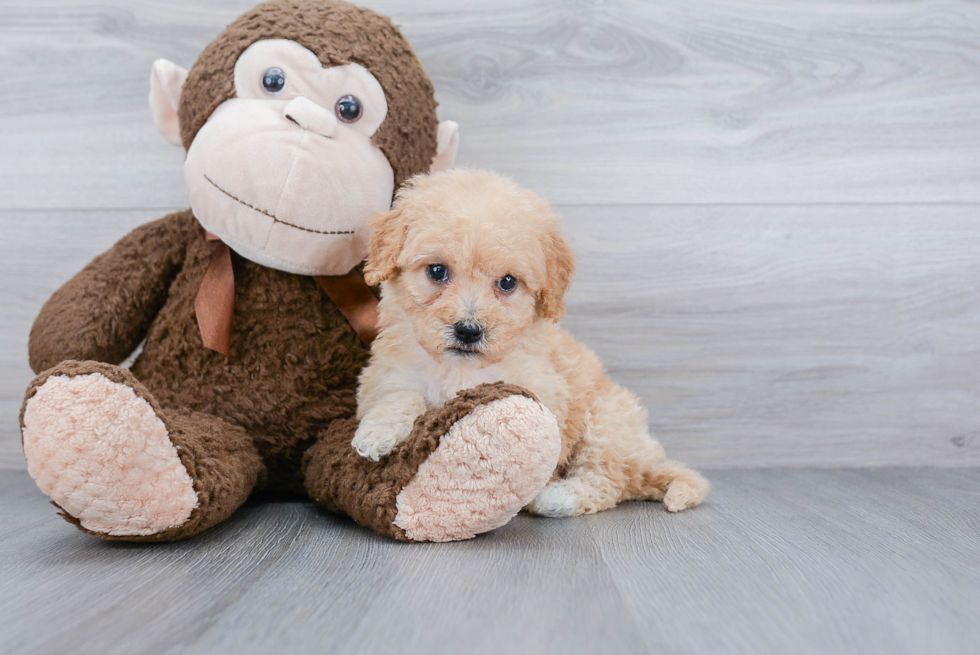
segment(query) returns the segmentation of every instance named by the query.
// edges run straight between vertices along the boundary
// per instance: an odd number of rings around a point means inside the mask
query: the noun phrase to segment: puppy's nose
[[[484,331],[481,326],[474,324],[461,321],[454,324],[454,332],[456,339],[462,343],[471,344],[478,342],[483,336]]]

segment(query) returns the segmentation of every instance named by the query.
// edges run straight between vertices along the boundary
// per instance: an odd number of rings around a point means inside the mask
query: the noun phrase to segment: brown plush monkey
[[[193,207],[135,229],[58,290],[45,305],[31,330],[30,365],[39,375],[29,386],[21,413],[23,443],[31,475],[69,521],[101,538],[134,541],[169,541],[190,537],[227,518],[256,490],[308,495],[326,508],[345,513],[382,534],[407,541],[464,539],[504,524],[545,485],[555,469],[560,444],[556,419],[527,392],[498,383],[473,389],[418,419],[411,439],[380,463],[359,457],[353,448],[356,379],[367,358],[375,299],[355,268],[366,255],[365,221],[374,212],[389,209],[394,192],[410,175],[451,166],[457,143],[455,123],[437,124],[432,85],[406,40],[385,16],[333,0],[282,0],[262,4],[240,17],[206,48],[189,72],[162,60],[154,64],[150,98],[155,120],[167,139],[188,149],[184,171]],[[143,351],[129,370],[117,366],[145,339]]]

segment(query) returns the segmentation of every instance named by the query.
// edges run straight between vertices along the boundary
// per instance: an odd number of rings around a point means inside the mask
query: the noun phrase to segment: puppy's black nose
[[[462,343],[467,344],[472,344],[481,340],[483,336],[484,331],[481,326],[460,321],[454,324],[454,333],[457,340]]]

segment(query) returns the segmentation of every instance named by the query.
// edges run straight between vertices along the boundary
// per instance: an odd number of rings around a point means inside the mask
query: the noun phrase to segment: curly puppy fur
[[[663,447],[648,433],[647,414],[634,394],[609,379],[596,355],[556,324],[565,312],[564,298],[574,267],[574,256],[561,234],[561,218],[542,200],[505,178],[488,172],[459,170],[412,179],[399,193],[392,210],[373,219],[371,249],[365,272],[369,284],[381,283],[380,331],[358,389],[358,416],[361,420],[353,444],[360,454],[377,460],[407,437],[418,414],[442,405],[460,389],[499,380],[529,389],[557,417],[563,438],[557,474],[527,509],[545,516],[568,516],[601,511],[625,500],[660,499],[671,512],[699,505],[708,492],[708,482],[698,473],[666,459]]]

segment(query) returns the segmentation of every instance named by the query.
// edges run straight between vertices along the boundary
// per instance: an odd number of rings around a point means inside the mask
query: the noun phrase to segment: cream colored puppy
[[[669,511],[679,511],[699,504],[708,493],[708,482],[698,473],[666,459],[663,447],[648,433],[647,414],[634,394],[608,379],[597,356],[557,325],[565,310],[563,299],[574,268],[573,254],[560,233],[560,219],[544,201],[499,175],[475,170],[457,170],[413,179],[400,190],[392,210],[373,219],[370,253],[364,272],[369,284],[382,284],[378,339],[373,343],[371,361],[361,375],[358,396],[359,425],[352,445],[361,455],[377,461],[409,435],[416,417],[428,409],[440,406],[459,391],[487,382],[504,381],[529,389],[558,419],[563,446],[556,475],[526,509],[545,516],[570,516],[608,509],[625,500],[662,500]]]

